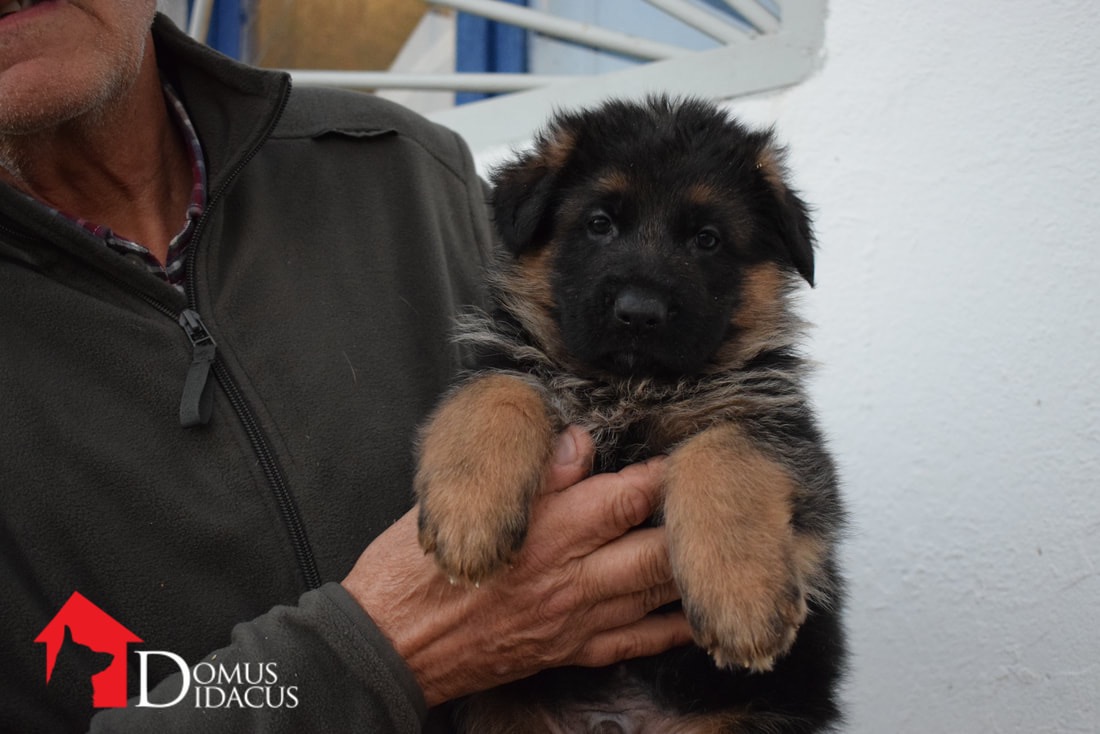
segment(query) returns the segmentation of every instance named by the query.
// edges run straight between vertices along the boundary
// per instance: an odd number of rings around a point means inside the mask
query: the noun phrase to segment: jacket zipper
[[[192,235],[192,245],[187,253],[185,291],[188,307],[180,311],[116,278],[116,284],[154,309],[179,323],[192,345],[193,355],[186,379],[180,409],[181,424],[186,427],[203,424],[209,420],[212,401],[210,374],[218,381],[242,424],[263,473],[273,494],[288,533],[299,569],[308,589],[320,588],[321,580],[313,552],[296,504],[290,492],[278,460],[241,389],[217,353],[215,340],[203,322],[197,308],[197,291],[195,283],[195,256],[201,233],[213,207],[270,135],[281,118],[289,99],[290,89],[288,82],[275,113],[259,141],[231,171],[220,188],[211,195]],[[0,226],[0,230],[19,235],[6,227]]]
[[[240,387],[215,351],[216,344],[197,312],[192,307],[179,312],[154,298],[119,281],[120,286],[156,310],[178,322],[186,333],[193,346],[193,359],[185,381],[184,398],[181,402],[181,423],[184,413],[188,387],[201,390],[204,395],[211,395],[211,385],[206,376],[211,371],[221,386],[243,427],[275,499],[285,526],[288,531],[297,564],[309,589],[315,589],[322,585],[315,558],[296,504],[289,490],[281,467]],[[201,384],[196,388],[192,383],[199,365],[205,365],[205,370],[200,366]],[[206,418],[202,423],[209,419],[211,397],[207,397]]]
[[[223,361],[217,356],[213,340],[198,314],[196,276],[196,251],[211,210],[217,202],[271,134],[283,115],[290,96],[289,79],[275,113],[259,141],[231,171],[220,188],[211,195],[192,235],[192,246],[187,254],[185,292],[189,308],[179,315],[179,320],[195,349],[189,379],[192,371],[202,372],[206,354],[200,356],[199,352],[208,348],[200,334],[197,342],[188,327],[201,329],[209,339],[209,368],[221,386],[243,426],[274,496],[288,533],[299,568],[309,589],[315,589],[322,585],[315,558],[295,501],[287,485],[283,471],[242,391]],[[202,391],[208,389],[204,383]]]
[[[186,377],[180,404],[180,422],[183,427],[192,427],[206,424],[212,415],[212,384],[209,379],[209,375],[216,361],[216,342],[195,310],[189,308],[180,313],[178,321],[192,343],[193,357]]]

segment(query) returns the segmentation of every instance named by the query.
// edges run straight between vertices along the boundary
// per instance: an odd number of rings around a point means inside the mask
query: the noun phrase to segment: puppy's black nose
[[[632,330],[643,331],[655,329],[664,325],[668,319],[668,305],[666,300],[648,291],[632,288],[626,288],[618,294],[613,305],[613,315],[618,322]]]

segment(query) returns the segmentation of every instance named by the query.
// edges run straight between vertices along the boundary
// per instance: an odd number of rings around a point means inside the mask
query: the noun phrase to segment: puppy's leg
[[[669,463],[664,514],[674,572],[697,644],[709,651],[719,667],[742,666],[758,672],[771,669],[776,658],[788,651],[807,613],[807,598],[824,561],[825,542],[796,528],[792,522],[796,482],[785,468],[761,452],[741,429],[732,424],[722,424],[698,434],[672,452]]]
[[[426,552],[434,552],[441,568],[450,576],[477,583],[508,562],[522,544],[526,531],[531,500],[540,485],[558,426],[538,389],[518,377],[493,374],[472,379],[448,397],[434,414],[421,435],[419,464],[413,485],[420,503],[419,540]]]

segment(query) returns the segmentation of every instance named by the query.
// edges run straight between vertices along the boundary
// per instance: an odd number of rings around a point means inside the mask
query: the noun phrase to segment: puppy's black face
[[[759,300],[782,297],[778,288],[759,288],[761,273],[797,273],[812,281],[812,245],[804,206],[784,184],[778,156],[767,134],[750,133],[710,105],[652,100],[644,105],[616,103],[577,115],[559,117],[533,153],[496,173],[494,202],[497,225],[522,270],[539,263],[537,278],[549,279],[548,315],[564,350],[586,368],[628,376],[671,378],[707,370],[728,343],[738,340],[767,305]]]
[[[558,246],[551,281],[562,338],[568,351],[585,364],[623,374],[678,376],[699,371],[725,340],[739,291],[739,275],[747,259],[738,251],[752,224],[744,203],[695,179],[690,163],[665,159],[666,168],[656,161],[627,161],[583,177],[563,192],[551,240]]]

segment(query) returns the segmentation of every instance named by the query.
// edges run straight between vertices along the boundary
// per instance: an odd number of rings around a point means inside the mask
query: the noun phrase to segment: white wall
[[[846,554],[851,578],[850,625],[854,654],[849,690],[852,732],[866,733],[1100,732],[1100,492],[1100,241],[1100,2],[989,0],[937,3],[902,0],[834,0],[830,6],[821,72],[792,90],[732,106],[751,120],[774,124],[790,147],[795,180],[818,209],[819,285],[803,302],[817,328],[811,350],[822,363],[813,392],[844,474],[855,526]]]
[[[844,477],[855,525],[845,553],[851,580],[850,625],[854,656],[848,694],[852,732],[860,734],[1100,732],[1100,633],[1093,618],[1100,607],[1100,425],[1097,382],[1100,377],[1100,180],[1100,2],[832,0],[821,70],[805,83],[776,95],[731,105],[750,121],[772,124],[790,147],[795,181],[816,208],[819,239],[818,288],[803,299],[806,312],[818,326],[810,348],[822,365],[812,388]]]

